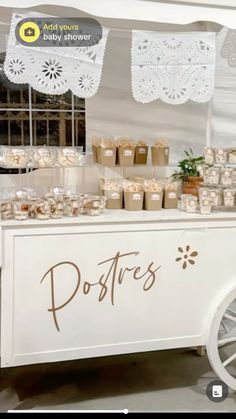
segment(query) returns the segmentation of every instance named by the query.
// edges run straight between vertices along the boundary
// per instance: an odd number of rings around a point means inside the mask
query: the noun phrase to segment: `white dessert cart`
[[[184,214],[176,210],[166,210],[159,213],[114,211],[106,211],[104,215],[96,218],[84,216],[77,219],[67,219],[39,222],[35,220],[22,222],[12,221],[1,222],[0,227],[1,289],[1,367],[5,367],[127,353],[185,347],[206,346],[210,362],[217,375],[232,388],[236,390],[236,376],[232,366],[236,357],[236,308],[234,304],[236,297],[236,215],[232,213],[212,214],[208,216]],[[75,6],[73,1],[26,0],[23,7],[32,7],[47,4],[77,7],[96,16],[185,24],[195,21],[212,21],[235,29],[236,13],[234,0],[202,0],[199,5],[192,1],[153,2],[129,0],[96,1],[78,0]],[[8,0],[8,7],[22,7],[14,0]],[[5,6],[5,1],[0,1],[0,6]]]
[[[90,357],[184,347],[206,346],[210,362],[217,375],[232,388],[236,390],[236,380],[232,366],[236,356],[236,307],[233,302],[236,298],[235,254],[236,242],[236,215],[229,213],[220,213],[207,216],[186,214],[176,210],[164,210],[159,213],[116,211],[108,211],[99,217],[82,216],[76,220],[68,219],[40,222],[35,220],[22,222],[4,221],[1,226],[1,367],[76,359]]]

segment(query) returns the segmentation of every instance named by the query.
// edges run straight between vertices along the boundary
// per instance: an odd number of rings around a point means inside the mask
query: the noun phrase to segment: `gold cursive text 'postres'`
[[[98,302],[102,302],[105,298],[109,298],[112,305],[114,306],[117,286],[122,285],[126,280],[128,276],[132,279],[138,281],[143,281],[142,286],[143,291],[149,291],[153,286],[157,278],[158,271],[162,265],[156,266],[154,262],[150,262],[148,266],[144,269],[137,264],[134,266],[127,266],[128,259],[134,256],[138,256],[139,252],[122,253],[118,251],[115,256],[102,261],[96,265],[105,269],[99,278],[97,282],[82,281],[80,269],[75,263],[68,261],[61,262],[49,268],[40,281],[42,283],[46,278],[50,280],[51,306],[48,311],[52,313],[54,323],[57,330],[60,331],[57,316],[57,311],[61,310],[69,304],[79,292],[86,296],[95,288],[98,292]],[[74,289],[69,298],[61,304],[57,306],[55,288],[58,269],[60,267],[73,269],[76,280],[76,284]]]

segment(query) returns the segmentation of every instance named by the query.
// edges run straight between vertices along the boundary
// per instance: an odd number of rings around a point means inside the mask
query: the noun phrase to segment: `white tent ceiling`
[[[191,0],[175,0],[169,1],[164,0],[160,1],[138,0],[51,0],[22,0],[20,3],[19,0],[8,0],[7,5],[5,0],[0,0],[0,6],[11,8],[31,8],[46,5],[62,6],[67,7],[76,8],[84,12],[98,17],[135,20],[155,22],[159,22],[183,24],[187,24],[198,21],[211,21],[231,28],[236,29],[236,7],[235,0],[198,0],[198,2]]]

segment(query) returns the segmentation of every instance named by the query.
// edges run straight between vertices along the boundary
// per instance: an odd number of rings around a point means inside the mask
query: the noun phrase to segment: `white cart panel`
[[[235,261],[236,257],[236,228],[204,228],[184,229],[174,228],[169,225],[161,229],[153,223],[145,225],[145,230],[137,224],[131,228],[124,226],[63,226],[48,228],[9,228],[4,231],[4,255],[2,277],[1,365],[5,366],[54,361],[112,354],[204,344],[211,313],[222,295],[236,283]]]

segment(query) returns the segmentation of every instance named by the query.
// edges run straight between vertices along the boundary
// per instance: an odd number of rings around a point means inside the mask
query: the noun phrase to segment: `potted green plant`
[[[190,147],[190,151],[184,151],[186,157],[178,162],[178,168],[180,168],[179,172],[174,173],[173,176],[176,179],[181,179],[183,183],[183,187],[182,189],[183,193],[198,196],[198,192],[200,184],[203,180],[200,170],[202,164],[204,164],[204,160],[203,156],[194,157],[193,151]]]

